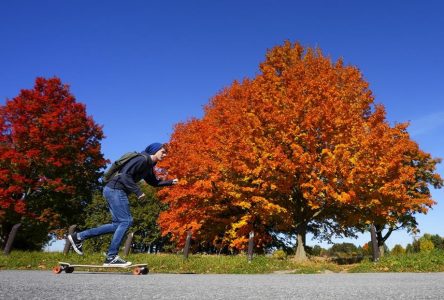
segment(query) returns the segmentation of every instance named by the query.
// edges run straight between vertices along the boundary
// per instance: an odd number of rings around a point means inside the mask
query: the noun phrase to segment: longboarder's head
[[[145,152],[151,155],[153,162],[157,162],[161,161],[166,157],[167,153],[164,144],[158,143],[152,143],[146,147]]]

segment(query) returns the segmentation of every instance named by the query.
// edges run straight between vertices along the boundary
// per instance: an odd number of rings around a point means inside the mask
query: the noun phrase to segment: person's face
[[[162,148],[160,150],[156,152],[153,156],[154,156],[155,161],[162,161],[167,155],[166,149]]]

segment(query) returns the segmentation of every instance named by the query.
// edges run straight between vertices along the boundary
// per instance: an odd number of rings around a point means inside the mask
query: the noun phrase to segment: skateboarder
[[[164,181],[158,180],[154,173],[153,167],[167,155],[164,145],[157,143],[152,143],[142,153],[126,162],[122,168],[104,187],[103,194],[108,204],[109,209],[112,216],[112,223],[103,225],[80,232],[76,232],[67,236],[73,248],[78,254],[83,255],[82,246],[82,242],[87,239],[105,234],[113,233],[112,241],[109,247],[105,261],[103,266],[127,266],[131,264],[118,256],[119,247],[128,228],[132,225],[133,219],[130,212],[128,197],[129,193],[135,193],[138,199],[143,199],[145,196],[136,183],[142,179],[149,184],[156,187],[174,185],[178,183],[178,179]]]

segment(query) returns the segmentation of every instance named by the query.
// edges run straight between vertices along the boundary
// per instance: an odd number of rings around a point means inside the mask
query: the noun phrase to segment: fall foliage
[[[30,225],[28,230],[35,230],[39,224],[45,224],[44,237],[46,238],[48,228],[53,229],[71,224],[80,218],[79,211],[90,201],[93,190],[97,187],[100,170],[105,164],[100,143],[103,136],[102,128],[93,121],[92,117],[86,115],[85,105],[78,103],[70,92],[68,86],[61,83],[60,79],[56,78],[47,79],[37,78],[33,89],[20,91],[18,96],[7,101],[0,109],[0,211],[1,237],[3,242],[13,224],[20,222],[24,223],[21,229],[22,232],[26,231],[26,224]]]
[[[173,238],[181,246],[185,239],[185,231],[191,230],[198,245],[210,245],[220,250],[227,249],[245,250],[247,244],[248,232],[255,231],[255,246],[261,250],[279,233],[296,236],[298,241],[297,256],[303,259],[306,233],[311,232],[316,237],[329,239],[332,235],[351,236],[369,223],[394,225],[407,216],[412,217],[414,213],[425,213],[434,203],[427,188],[429,182],[439,188],[443,180],[434,172],[437,161],[422,151],[409,137],[404,123],[391,127],[386,120],[383,107],[375,104],[367,83],[358,69],[353,66],[345,66],[341,60],[333,62],[318,49],[304,48],[299,44],[287,42],[268,51],[264,62],[260,63],[260,72],[255,78],[233,83],[215,96],[205,108],[203,119],[193,119],[176,126],[169,145],[169,155],[162,164],[170,173],[182,179],[179,185],[172,189],[160,190],[159,197],[170,209],[161,213],[159,221],[164,234],[171,233]]]
[[[358,150],[352,157],[346,154],[349,162],[348,170],[344,177],[349,188],[355,191],[357,202],[353,204],[354,210],[349,223],[364,230],[368,224],[375,224],[380,252],[383,253],[383,246],[385,241],[395,229],[405,228],[410,231],[417,231],[417,226],[415,214],[420,213],[426,213],[436,202],[431,199],[429,184],[439,189],[443,183],[439,175],[434,172],[439,159],[434,159],[427,153],[421,151],[417,143],[411,140],[406,129],[409,124],[397,124],[391,127],[385,119],[385,112],[383,106],[377,106],[374,114],[367,121],[361,132],[357,132],[355,136],[360,136]],[[383,233],[386,228],[387,232]]]

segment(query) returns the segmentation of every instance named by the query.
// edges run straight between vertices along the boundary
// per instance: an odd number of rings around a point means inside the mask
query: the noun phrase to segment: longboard
[[[92,265],[72,264],[65,262],[58,262],[58,265],[54,267],[52,271],[56,274],[60,274],[63,270],[66,273],[73,273],[76,267],[77,268],[117,268],[132,269],[132,273],[135,275],[144,275],[148,274],[149,270],[147,264],[133,264],[126,266],[114,266]]]

